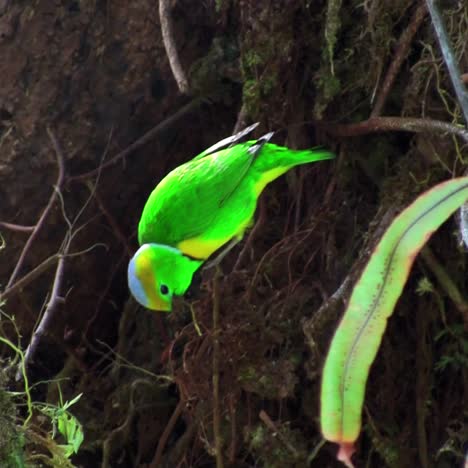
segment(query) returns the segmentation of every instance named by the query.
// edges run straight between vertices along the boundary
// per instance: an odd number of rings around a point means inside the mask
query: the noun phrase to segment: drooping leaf
[[[351,456],[354,451],[354,443],[358,436],[361,428],[361,415],[365,389],[370,367],[376,356],[387,322],[402,291],[415,257],[434,231],[458,208],[468,199],[468,177],[463,177],[442,183],[421,195],[394,220],[379,242],[352,293],[347,309],[333,337],[323,371],[321,394],[321,430],[325,439],[339,444],[338,459],[352,468]]]

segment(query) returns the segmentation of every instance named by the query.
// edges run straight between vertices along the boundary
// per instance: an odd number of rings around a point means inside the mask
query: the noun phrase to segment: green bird
[[[259,124],[257,123],[207,149],[190,161],[176,168],[160,181],[149,197],[143,210],[138,229],[139,248],[128,265],[128,282],[130,291],[139,303],[149,309],[163,311],[171,311],[173,295],[183,295],[191,284],[193,274],[212,254],[224,246],[230,247],[241,239],[246,229],[252,225],[258,198],[266,185],[293,167],[305,163],[334,158],[334,154],[321,149],[295,150],[269,143],[273,133],[269,133],[256,140],[239,142]]]

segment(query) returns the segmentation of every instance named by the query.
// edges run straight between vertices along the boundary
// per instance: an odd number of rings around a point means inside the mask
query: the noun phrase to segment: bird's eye
[[[169,292],[169,288],[164,284],[163,283],[160,287],[160,291],[162,295],[167,295]]]

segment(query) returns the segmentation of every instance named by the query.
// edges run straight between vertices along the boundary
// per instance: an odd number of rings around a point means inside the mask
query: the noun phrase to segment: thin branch
[[[126,416],[122,424],[110,432],[110,433],[102,443],[102,459],[101,468],[110,468],[110,463],[109,461],[112,455],[128,442],[132,434],[135,419],[139,411],[135,402],[136,398],[135,397],[138,387],[142,384],[149,386],[151,385],[148,379],[139,378],[141,379],[134,380],[130,386],[130,394],[126,411]]]
[[[387,98],[402,64],[407,56],[413,39],[427,13],[426,5],[423,1],[415,10],[408,26],[400,37],[396,49],[394,57],[389,67],[383,84],[370,117],[376,117],[381,114]]]
[[[219,286],[221,274],[220,266],[217,266],[215,275],[213,281],[213,373],[212,377],[213,389],[213,428],[216,463],[216,468],[223,468],[224,464],[223,462],[222,449],[223,442],[221,434],[220,396],[219,391],[220,363],[220,345],[219,338],[220,330],[219,326],[220,312],[220,286]]]
[[[188,465],[183,463],[187,453],[189,446],[193,439],[200,424],[200,417],[196,416],[191,420],[187,422],[187,426],[183,434],[178,437],[176,442],[172,445],[165,458],[166,466],[169,467],[175,467],[180,468]]]
[[[36,226],[29,226],[21,225],[5,222],[0,222],[0,227],[3,227],[8,230],[16,232],[29,233],[33,231],[35,227]]]
[[[68,254],[67,257],[71,257],[69,258],[80,256],[84,254],[88,253],[95,249],[97,247],[103,247],[108,251],[109,249],[108,245],[103,243],[96,243],[92,245],[91,246],[81,250],[74,252]],[[72,236],[70,236],[70,239],[72,239]]]
[[[187,95],[189,92],[189,84],[185,73],[180,62],[175,41],[173,27],[173,23],[170,8],[170,0],[159,0],[159,12],[162,36],[163,42],[172,72],[180,92]]]
[[[388,117],[374,117],[362,122],[349,124],[319,124],[325,131],[334,136],[347,137],[365,135],[371,133],[387,131],[400,131],[420,133],[425,132],[447,133],[457,135],[468,143],[468,130],[450,123],[435,120],[418,118]]]
[[[443,21],[442,16],[436,4],[435,0],[425,0],[429,11],[436,36],[446,65],[460,106],[465,119],[466,125],[468,125],[468,92],[461,78],[461,73],[453,52]]]
[[[63,280],[63,275],[68,245],[65,245],[64,255],[59,255],[54,281],[51,296],[43,316],[36,330],[34,331],[25,353],[24,365],[27,368],[30,361],[32,361],[42,337],[47,331],[55,318],[57,307],[59,304],[64,302],[61,292]],[[18,369],[16,377],[18,381],[21,377],[21,369]]]
[[[6,288],[8,289],[14,282],[18,275],[20,270],[22,267],[27,254],[42,227],[44,226],[46,219],[57,197],[57,193],[61,188],[63,184],[65,174],[63,153],[51,129],[47,127],[47,132],[54,148],[58,167],[58,173],[56,183],[47,205],[43,211],[31,234],[23,248],[20,257],[8,282]]]
[[[96,178],[95,179],[93,188],[92,192],[86,200],[82,207],[80,209],[78,213],[75,217],[72,223],[72,227],[76,224],[85,211],[88,205],[92,201],[94,191],[96,191],[101,177],[101,173],[103,168],[104,161],[107,155],[111,144],[114,128],[113,126],[112,126],[105,149],[100,159],[99,165],[95,173]],[[70,243],[73,238],[86,224],[85,222],[83,225],[76,229],[74,234],[70,238]],[[63,209],[64,215],[64,219],[67,219],[64,208]]]
[[[58,253],[56,253],[45,260],[36,267],[14,283],[14,284],[0,293],[0,301],[7,300],[22,290],[34,280],[56,263],[61,257],[65,257],[65,255]],[[98,247],[108,247],[104,244],[100,243],[96,243],[86,249],[80,251],[67,254],[66,257],[70,258],[80,256],[89,252]]]
[[[172,115],[158,124],[129,146],[128,147],[106,162],[99,165],[99,167],[88,172],[75,176],[69,177],[67,181],[78,181],[93,177],[99,173],[103,169],[113,165],[119,161],[142,147],[155,138],[160,133],[168,129],[180,119],[184,116],[200,106],[203,100],[198,98],[192,100]]]
[[[307,460],[307,466],[311,466],[312,461],[313,461],[321,449],[325,444],[328,441],[322,437],[319,442],[315,445],[308,457]]]
[[[8,299],[21,290],[53,265],[59,260],[60,254],[54,254],[45,260],[31,271],[24,276],[19,280],[9,287],[7,287],[4,291],[0,293],[0,300],[2,301]]]

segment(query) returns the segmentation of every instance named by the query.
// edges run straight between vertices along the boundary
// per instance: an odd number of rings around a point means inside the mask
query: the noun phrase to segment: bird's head
[[[172,301],[173,295],[183,295],[190,285],[194,273],[203,262],[185,257],[179,249],[164,245],[151,243],[142,245],[129,262],[128,269],[128,285],[133,296],[140,304],[149,309],[168,312],[172,310]]]

